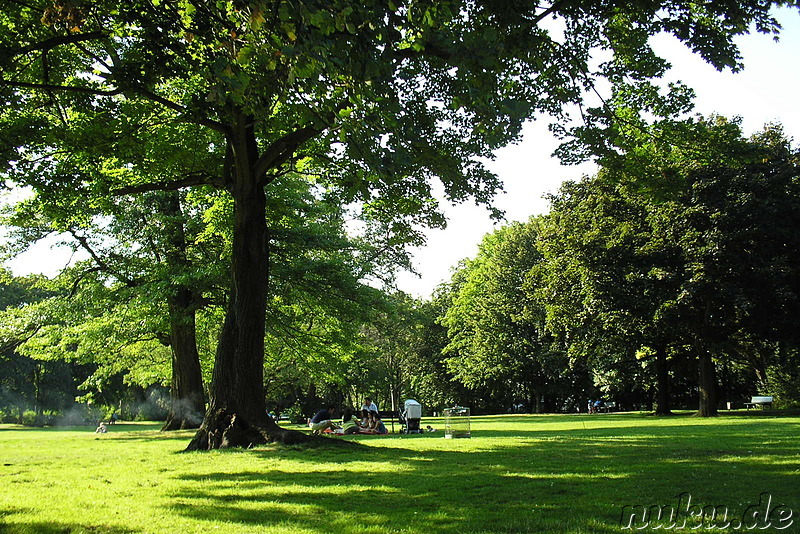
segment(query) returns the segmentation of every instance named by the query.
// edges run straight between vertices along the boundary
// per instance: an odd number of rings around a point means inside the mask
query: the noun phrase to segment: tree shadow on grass
[[[23,432],[28,431],[46,432],[50,433],[63,432],[94,433],[98,425],[93,425],[55,426],[48,426],[40,427],[20,425],[5,425],[0,428],[0,432],[7,431]],[[160,424],[121,423],[120,423],[112,425],[107,425],[108,433],[112,434],[117,433],[129,432],[133,433],[140,432],[157,432],[162,428]]]
[[[25,517],[34,514],[35,510],[19,508],[5,508],[0,510],[0,533],[5,534],[98,534],[132,534],[140,531],[103,524],[86,524],[59,522],[48,522],[29,520]],[[12,522],[6,521],[10,516],[14,516]]]
[[[503,464],[492,465],[489,458],[469,461],[467,453],[437,452],[418,459],[412,459],[414,452],[403,449],[384,449],[381,453],[362,456],[316,472],[294,472],[278,469],[242,472],[233,474],[217,472],[198,477],[183,477],[187,484],[177,497],[176,511],[194,518],[211,522],[229,522],[265,528],[285,527],[320,532],[390,532],[409,529],[413,531],[437,533],[466,532],[542,532],[548,529],[548,511],[559,505],[567,505],[567,499],[580,498],[582,490],[578,485],[560,494],[557,504],[543,497],[541,481],[513,476]],[[355,466],[390,461],[398,467],[396,472],[355,470]],[[595,533],[617,531],[612,522],[607,529],[594,529]],[[581,515],[597,516],[598,510],[584,510]]]
[[[692,445],[697,436],[671,429],[654,436],[654,428],[625,429],[627,436],[600,435],[595,432],[549,433],[540,439],[507,442],[480,450],[460,450],[456,439],[449,450],[418,450],[404,447],[402,441],[346,451],[253,451],[255,469],[236,473],[214,472],[176,477],[183,483],[171,508],[181,514],[208,523],[227,522],[251,527],[349,533],[411,531],[438,533],[465,532],[534,532],[595,533],[618,532],[622,506],[670,503],[681,492],[692,492],[699,499],[730,501],[732,506],[753,499],[752,489],[768,481],[785,490],[794,486],[794,475],[783,465],[738,459],[739,474],[724,457],[732,451],[724,445],[725,433],[716,435],[708,444]],[[734,451],[768,452],[792,457],[798,449],[790,447],[759,448],[764,442],[755,430],[738,428]],[[297,472],[275,466],[276,455],[287,466],[298,465]]]

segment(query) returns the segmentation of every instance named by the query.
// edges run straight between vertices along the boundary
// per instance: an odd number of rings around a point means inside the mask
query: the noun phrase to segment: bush
[[[20,422],[19,409],[10,408],[5,410],[0,410],[0,423],[7,424],[16,424]]]
[[[27,410],[23,413],[22,420],[22,424],[26,426],[41,427],[47,425],[52,424],[53,416],[50,414],[44,414],[46,413],[38,414],[31,410]]]
[[[765,394],[774,396],[774,406],[781,409],[796,408],[800,407],[800,372],[796,369],[792,369],[787,366],[774,365],[768,368],[769,384],[769,392]]]
[[[287,409],[284,414],[288,416],[291,422],[295,424],[303,424],[307,422],[307,418],[299,404],[294,404]]]

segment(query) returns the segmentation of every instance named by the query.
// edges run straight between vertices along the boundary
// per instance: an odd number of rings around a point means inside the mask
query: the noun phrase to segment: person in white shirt
[[[377,404],[373,402],[371,398],[367,397],[366,399],[365,397],[364,403],[361,408],[362,411],[366,410],[367,412],[372,411],[379,412],[379,410]]]

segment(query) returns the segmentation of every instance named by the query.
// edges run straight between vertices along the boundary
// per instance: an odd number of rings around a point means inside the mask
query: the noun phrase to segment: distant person
[[[379,409],[376,403],[374,403],[372,399],[370,397],[366,397],[364,401],[364,403],[361,408],[362,411],[365,410],[368,412],[371,411],[379,412]]]
[[[105,424],[101,422],[98,426],[95,431],[95,433],[107,433],[107,428]]]
[[[329,428],[333,429],[337,426],[333,423],[331,414],[334,409],[334,405],[327,405],[326,407],[318,411],[309,421],[308,425],[313,434],[319,435],[327,429]]]
[[[109,424],[114,425],[112,424],[116,424],[118,417],[115,412],[113,413],[112,413],[109,420]]]
[[[373,414],[374,422],[374,427],[377,434],[388,434],[388,430],[382,420],[380,416],[379,412],[375,411],[376,412],[370,412]]]

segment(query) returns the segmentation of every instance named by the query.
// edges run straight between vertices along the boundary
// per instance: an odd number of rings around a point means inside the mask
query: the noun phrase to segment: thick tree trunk
[[[655,415],[663,416],[672,415],[671,408],[671,404],[669,386],[669,367],[666,355],[666,351],[662,348],[657,348],[655,364],[656,372],[657,390]]]
[[[199,295],[184,285],[178,284],[172,289],[169,299],[170,346],[172,354],[172,373],[170,393],[170,410],[163,431],[196,428],[200,427],[205,411],[205,403],[202,374],[196,340],[196,321],[195,312]],[[165,217],[166,264],[171,272],[182,273],[191,268],[186,252],[187,247],[183,216],[178,192],[164,192],[159,198],[159,209]]]
[[[712,417],[718,415],[717,400],[717,382],[714,362],[710,354],[704,351],[699,355],[699,409],[697,415],[704,417]]]
[[[170,329],[170,346],[172,353],[172,368],[170,412],[162,431],[199,428],[205,412],[205,403],[201,368],[197,349],[195,313],[193,309],[193,295],[190,290],[183,288],[169,302]]]
[[[283,429],[267,415],[263,387],[263,373],[265,320],[269,263],[266,220],[266,196],[259,178],[252,173],[258,152],[251,117],[239,116],[229,139],[233,162],[231,193],[234,201],[234,219],[230,299],[218,344],[211,384],[210,404],[201,427],[186,450],[200,450],[230,447],[249,447],[271,441],[286,443],[298,443],[309,439],[308,434]]]

